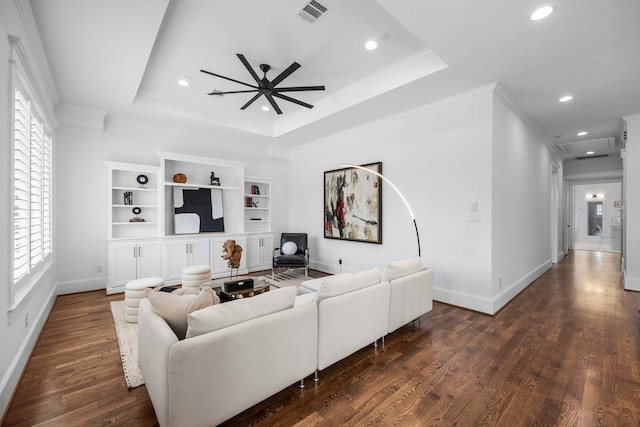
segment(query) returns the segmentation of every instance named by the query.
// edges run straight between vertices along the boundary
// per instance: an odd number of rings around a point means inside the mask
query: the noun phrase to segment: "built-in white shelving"
[[[162,172],[163,190],[160,195],[163,208],[162,218],[164,222],[163,235],[168,236],[176,235],[174,221],[174,188],[193,188],[220,189],[222,194],[224,221],[224,233],[244,233],[244,228],[242,208],[242,197],[245,163],[217,159],[198,156],[164,152],[159,152],[158,156],[160,160]],[[179,174],[186,176],[186,182],[175,182],[174,177]],[[211,185],[211,179],[212,172],[219,181],[220,185]]]
[[[245,231],[250,232],[258,232],[271,231],[271,183],[269,179],[256,177],[248,177],[245,178],[244,187],[244,221]]]
[[[213,277],[223,277],[230,273],[227,261],[222,258],[224,242],[229,239],[234,240],[245,249],[238,274],[270,268],[274,237],[271,231],[271,184],[270,179],[244,176],[245,164],[237,162],[173,153],[159,152],[159,166],[135,164],[105,161],[108,171],[108,240],[109,266],[107,293],[121,292],[128,281],[141,277],[160,276],[169,284],[179,283],[183,266],[194,264],[210,264]],[[208,189],[219,189],[222,193],[224,232],[211,232],[188,234],[176,234],[174,228],[174,190],[187,188]],[[173,177],[178,174],[184,174],[187,182],[175,182]],[[221,185],[212,185],[212,172]],[[146,175],[146,182],[140,183],[137,178],[141,175]],[[132,213],[134,208],[141,209],[139,214]]]
[[[107,233],[108,239],[151,237],[159,236],[160,215],[159,202],[159,176],[160,168],[155,166],[106,161],[105,165],[108,169],[108,228]],[[138,182],[138,177],[142,175],[147,178],[144,184]],[[137,207],[141,212],[136,214],[132,211]]]

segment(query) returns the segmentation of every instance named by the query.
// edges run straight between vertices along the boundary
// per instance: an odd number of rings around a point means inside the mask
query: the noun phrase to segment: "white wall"
[[[523,278],[529,278],[550,260],[549,189],[551,155],[543,143],[505,104],[495,100],[491,86],[396,117],[307,145],[292,152],[291,176],[300,177],[290,181],[289,193],[296,196],[289,212],[291,231],[305,231],[310,233],[313,267],[332,272],[338,272],[338,259],[342,257],[344,272],[384,265],[388,261],[416,255],[415,235],[410,218],[400,200],[390,187],[383,184],[383,245],[378,245],[323,238],[323,171],[335,169],[342,163],[362,164],[383,161],[383,174],[401,190],[414,210],[421,237],[423,264],[436,270],[435,299],[485,312],[493,313],[505,302],[501,290],[523,285]],[[477,202],[480,223],[467,222],[472,202]],[[503,276],[503,288],[497,288],[497,275]],[[538,207],[543,209],[544,217],[540,217]],[[498,221],[494,218],[498,209]]]
[[[640,291],[640,175],[640,115],[625,118],[627,129],[626,157],[624,168],[624,218],[623,222],[624,244],[623,254],[624,258],[624,273],[625,289]]]
[[[491,283],[492,295],[496,297],[492,309],[494,313],[551,266],[551,163],[556,159],[539,135],[513,111],[502,96],[496,96],[493,105],[493,178],[492,197],[493,207],[492,230],[492,274]]]

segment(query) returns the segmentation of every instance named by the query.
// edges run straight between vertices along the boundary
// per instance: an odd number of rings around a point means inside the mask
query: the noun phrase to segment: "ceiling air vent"
[[[328,7],[322,4],[315,0],[311,0],[310,2],[306,3],[298,10],[297,15],[304,19],[306,22],[314,24],[322,18],[328,11]]]
[[[609,157],[609,155],[607,154],[603,154],[602,155],[598,155],[582,156],[574,158],[577,160],[582,160],[600,158]]]

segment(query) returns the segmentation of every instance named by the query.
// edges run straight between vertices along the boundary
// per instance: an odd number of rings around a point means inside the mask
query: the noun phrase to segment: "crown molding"
[[[22,22],[25,33],[26,42],[25,57],[28,60],[26,65],[32,65],[32,73],[33,83],[47,105],[50,113],[53,113],[52,108],[58,101],[58,96],[55,84],[50,69],[30,4],[29,0],[15,0],[15,5]],[[52,119],[54,114],[51,114]]]
[[[336,138],[358,133],[367,129],[377,127],[388,123],[392,123],[396,121],[405,119],[429,110],[441,107],[445,105],[469,98],[477,95],[494,91],[496,84],[493,83],[460,93],[423,105],[382,118],[378,120],[367,123],[329,135],[320,138],[301,145],[292,149],[292,151],[297,151],[303,149],[332,140]]]
[[[506,90],[503,85],[496,81],[494,92],[501,100],[505,102],[514,113],[541,139],[554,155],[561,159],[563,158],[559,150],[549,139],[535,122],[523,112],[521,108],[514,102],[512,97]]]

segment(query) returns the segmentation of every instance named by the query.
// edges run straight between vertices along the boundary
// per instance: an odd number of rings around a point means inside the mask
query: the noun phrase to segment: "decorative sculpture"
[[[212,170],[210,177],[210,185],[215,186],[219,186],[221,185],[220,180],[220,178],[215,176],[215,174]]]
[[[238,269],[240,265],[243,248],[236,244],[235,240],[226,240],[223,245],[223,253],[221,257],[225,260],[229,260],[227,264],[231,271],[231,277],[233,277],[233,269]]]

